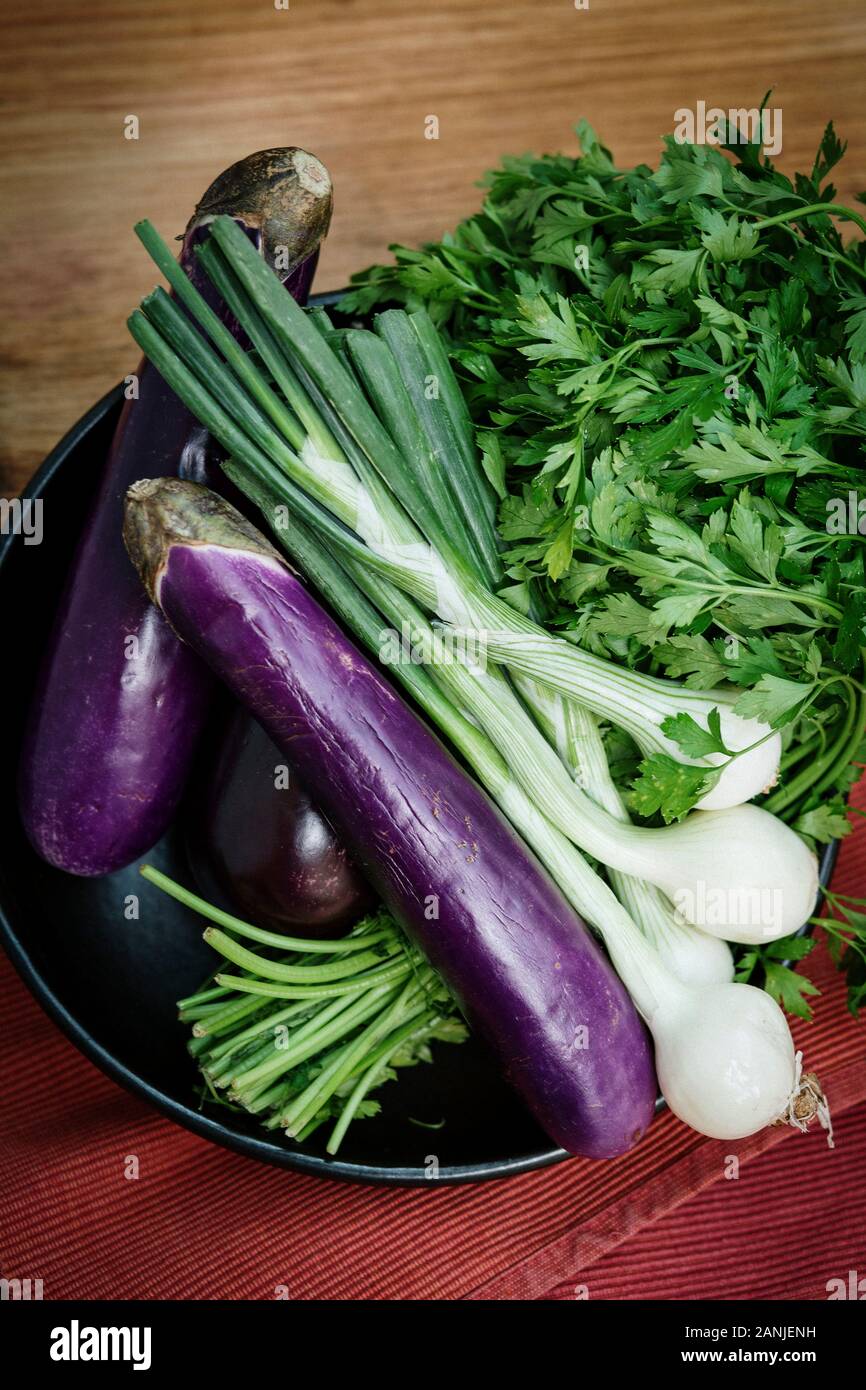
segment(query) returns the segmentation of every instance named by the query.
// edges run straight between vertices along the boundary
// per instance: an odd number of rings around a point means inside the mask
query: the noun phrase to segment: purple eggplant
[[[230,717],[214,762],[196,788],[188,818],[187,841],[192,868],[204,897],[224,900],[234,912],[270,930],[282,930],[293,936],[330,936],[339,934],[373,905],[373,895],[335,833],[311,799],[295,771],[258,722],[240,708]]]
[[[132,482],[155,471],[214,478],[206,434],[149,362],[138,369],[138,398],[127,400],[116,431],[97,496],[72,565],[34,697],[20,764],[19,797],[23,825],[34,847],[49,863],[73,873],[90,876],[111,872],[138,858],[163,834],[177,807],[207,712],[212,679],[204,663],[180,643],[145,597],[121,540],[123,497]],[[327,171],[312,155],[290,148],[261,151],[228,168],[207,190],[186,229],[180,260],[187,272],[216,308],[215,293],[198,266],[194,252],[208,222],[221,212],[236,218],[299,299],[305,300],[331,213],[331,187]]]
[[[451,987],[473,1026],[496,1052],[503,1070],[552,1138],[573,1153],[607,1158],[631,1149],[646,1129],[653,1113],[654,1073],[647,1036],[625,989],[588,930],[498,810],[365,656],[356,648],[252,524],[211,491],[186,481],[163,479],[137,483],[128,494],[125,522],[126,545],[151,596],[180,636],[188,641],[282,749],[393,914]],[[580,1045],[587,1027],[592,1046]]]

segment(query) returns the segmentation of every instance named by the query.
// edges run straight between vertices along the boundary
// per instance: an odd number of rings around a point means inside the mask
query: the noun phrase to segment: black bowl
[[[473,1039],[460,1046],[436,1045],[436,1065],[408,1068],[379,1092],[382,1114],[351,1126],[337,1160],[325,1155],[326,1126],[300,1148],[281,1136],[271,1136],[243,1113],[210,1104],[199,1110],[197,1071],[184,1046],[190,1030],[177,1022],[175,1000],[195,990],[214,965],[213,954],[201,939],[202,920],[141,879],[137,864],[99,879],[76,878],[47,866],[29,846],[19,820],[15,787],[17,755],[38,666],[71,557],[119,415],[122,393],[119,386],[86,414],[53,451],[28,486],[23,497],[43,501],[44,537],[40,544],[25,544],[23,535],[5,535],[0,542],[0,592],[7,659],[4,680],[5,755],[0,793],[0,938],[25,983],[74,1044],[104,1072],[185,1127],[237,1151],[274,1164],[338,1178],[401,1184],[429,1184],[430,1157],[437,1158],[439,1181],[458,1182],[505,1176],[552,1163],[569,1156],[552,1144],[500,1077],[485,1050]],[[172,830],[146,858],[179,881],[190,882],[181,834]],[[123,904],[130,893],[139,896],[139,920],[126,920]]]
[[[392,1184],[425,1184],[435,1155],[439,1182],[463,1182],[511,1175],[557,1162],[569,1156],[551,1143],[501,1078],[486,1051],[473,1039],[460,1046],[437,1045],[435,1065],[407,1069],[380,1091],[382,1113],[351,1126],[337,1160],[324,1154],[325,1127],[301,1148],[281,1136],[271,1136],[243,1113],[210,1104],[199,1110],[197,1071],[185,1048],[188,1028],[177,1023],[175,1000],[194,991],[214,965],[213,953],[201,941],[202,920],[139,878],[138,864],[100,879],[78,879],[47,866],[32,850],[19,823],[15,785],[16,762],[28,703],[72,551],[85,517],[120,410],[122,394],[119,386],[89,411],[55,448],[29,485],[23,497],[43,502],[44,536],[41,544],[25,544],[22,534],[0,539],[0,605],[4,614],[6,755],[0,793],[0,938],[27,986],[75,1045],[103,1071],[181,1125],[231,1149],[269,1163],[331,1177]],[[181,836],[172,830],[146,859],[180,881],[190,882]],[[124,917],[125,899],[133,893],[140,899],[138,920]],[[822,864],[822,882],[827,882],[836,855],[832,845]]]

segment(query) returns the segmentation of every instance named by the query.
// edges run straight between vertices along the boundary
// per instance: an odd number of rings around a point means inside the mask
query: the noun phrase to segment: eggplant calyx
[[[258,554],[285,569],[286,565],[281,556],[249,521],[229,503],[214,492],[200,484],[171,477],[138,480],[127,490],[124,511],[123,537],[128,552],[151,598],[155,599],[158,580],[171,546],[175,544],[215,546]]]
[[[248,155],[221,173],[208,188],[196,208],[185,232],[185,245],[197,230],[220,215],[226,215],[259,234],[260,248],[269,265],[283,278],[318,250],[330,224],[332,209],[332,185],[327,169],[313,154],[296,147],[277,147]]]

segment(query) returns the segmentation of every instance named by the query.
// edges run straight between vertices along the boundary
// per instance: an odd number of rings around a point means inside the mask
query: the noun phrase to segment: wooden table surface
[[[2,16],[4,122],[0,205],[4,249],[0,330],[3,377],[0,488],[17,491],[65,429],[136,362],[124,318],[155,278],[130,229],[145,214],[167,235],[181,231],[195,201],[216,172],[251,150],[279,144],[301,144],[325,160],[335,181],[336,215],[317,281],[320,289],[342,285],[351,271],[385,255],[388,242],[435,238],[478,204],[475,181],[503,152],[575,147],[572,123],[586,115],[623,163],[652,159],[680,106],[754,107],[769,86],[784,118],[783,168],[809,167],[824,124],[831,117],[851,145],[838,186],[847,200],[866,186],[866,120],[862,99],[866,28],[865,0],[687,0],[589,0],[587,9],[559,0],[276,0],[180,0],[17,0]],[[139,117],[140,139],[124,139],[124,118]],[[425,116],[439,117],[439,140],[424,138]]]

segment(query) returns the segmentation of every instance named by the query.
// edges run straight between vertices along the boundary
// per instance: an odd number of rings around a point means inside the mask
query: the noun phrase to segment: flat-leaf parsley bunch
[[[474,422],[486,472],[498,494],[510,603],[545,616],[559,635],[622,664],[707,689],[727,680],[743,689],[735,710],[782,731],[781,780],[762,802],[817,846],[847,833],[846,797],[863,759],[866,505],[866,240],[845,241],[840,228],[866,230],[863,215],[839,205],[829,175],[846,150],[829,124],[810,172],[789,178],[730,127],[720,148],[665,141],[659,166],[620,170],[588,125],[580,123],[581,154],[509,157],[487,177],[484,207],[441,241],[415,250],[394,246],[395,263],[358,274],[343,310],[364,314],[385,303],[424,305],[447,335]],[[679,818],[700,796],[700,777],[682,779],[683,765],[661,755],[643,760],[623,734],[607,734],[611,767],[635,816]],[[853,1008],[866,1001],[866,921],[854,901],[831,895],[830,941],[848,969]],[[808,1013],[809,983],[780,964],[810,945],[779,942],[740,959],[742,979],[762,967],[767,986],[793,1012]],[[665,730],[691,756],[702,756],[719,733],[682,717]]]

